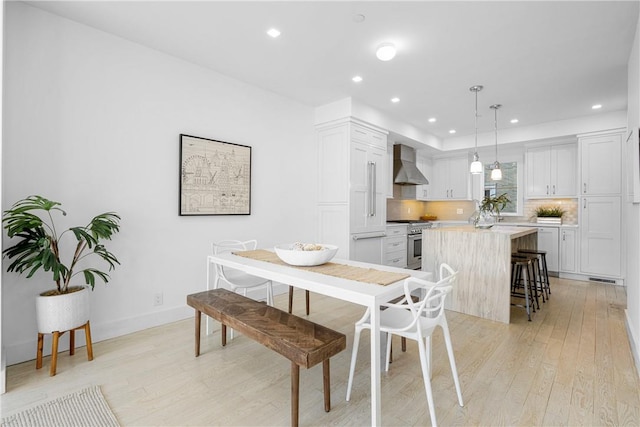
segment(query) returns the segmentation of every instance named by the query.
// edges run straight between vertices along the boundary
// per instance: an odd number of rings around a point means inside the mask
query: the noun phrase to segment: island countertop
[[[445,307],[451,310],[509,324],[511,311],[511,254],[519,249],[537,249],[537,227],[529,227],[496,225],[488,229],[475,228],[472,224],[452,227],[427,229],[423,231],[422,248],[422,269],[426,271],[438,271],[438,266],[443,262],[448,264],[459,273],[451,294],[447,299]]]
[[[496,225],[488,229],[477,228],[472,225],[462,225],[460,226],[449,227],[438,229],[436,230],[443,232],[453,232],[476,233],[496,233],[508,236],[512,239],[516,239],[530,234],[537,233],[537,227],[510,226]]]

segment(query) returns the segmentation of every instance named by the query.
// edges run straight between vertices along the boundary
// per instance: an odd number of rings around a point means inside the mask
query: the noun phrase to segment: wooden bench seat
[[[222,345],[226,346],[226,330],[227,326],[258,342],[282,355],[291,361],[291,425],[298,426],[299,390],[299,367],[309,368],[321,362],[323,363],[324,410],[328,412],[330,408],[330,375],[329,358],[346,348],[346,336],[338,332],[265,304],[224,289],[215,289],[186,296],[187,304],[195,309],[195,357],[200,355],[200,337],[201,315],[203,313],[220,322],[222,326],[221,331]]]

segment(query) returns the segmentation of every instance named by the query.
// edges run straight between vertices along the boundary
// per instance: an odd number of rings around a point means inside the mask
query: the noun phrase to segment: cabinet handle
[[[549,185],[547,185],[546,188],[546,194],[549,195]]]
[[[563,231],[562,240],[565,241],[566,239],[566,232]]]
[[[586,202],[588,201],[585,199],[583,199],[583,208],[585,208],[586,210],[587,204]]]
[[[377,190],[376,186],[377,176],[377,167],[375,162],[371,162],[372,166],[372,203],[373,213],[372,217],[377,215],[377,208],[376,204]]]
[[[360,240],[372,239],[375,238],[386,237],[386,233],[378,233],[378,234],[367,236],[363,236],[353,235],[351,239],[355,241]]]
[[[450,192],[450,197],[453,198],[453,189],[451,189]]]
[[[552,194],[555,195],[556,193],[556,189],[554,184],[552,187]]]
[[[583,183],[583,193],[585,193],[586,195],[587,191],[587,184],[585,183]]]
[[[368,216],[372,217],[376,215],[375,198],[375,162],[369,161],[368,164],[368,179],[369,183],[368,187],[369,197],[369,209]]]

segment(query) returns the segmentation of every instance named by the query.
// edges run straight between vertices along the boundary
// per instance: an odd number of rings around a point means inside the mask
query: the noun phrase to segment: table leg
[[[371,339],[371,426],[381,426],[381,400],[380,396],[381,382],[381,377],[380,373],[381,367],[381,363],[380,359],[381,355],[380,346],[382,341],[380,335],[380,309],[379,304],[375,303],[370,307],[371,313],[370,319],[371,323],[371,331],[370,335]]]

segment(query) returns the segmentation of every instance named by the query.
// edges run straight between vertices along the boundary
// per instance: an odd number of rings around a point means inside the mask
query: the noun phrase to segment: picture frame
[[[183,134],[180,134],[179,175],[179,216],[225,215],[251,215],[251,160],[252,148],[248,146]]]

